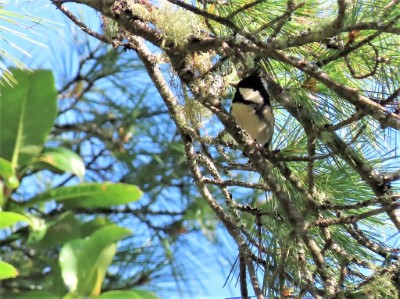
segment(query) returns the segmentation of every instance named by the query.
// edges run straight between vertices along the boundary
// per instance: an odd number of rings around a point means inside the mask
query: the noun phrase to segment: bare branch
[[[333,22],[332,25],[336,30],[340,30],[343,26],[345,19],[345,14],[347,6],[347,1],[345,0],[337,0],[338,8],[338,13],[336,18]]]
[[[359,220],[369,218],[373,216],[381,214],[383,212],[393,211],[400,207],[400,202],[394,202],[396,203],[388,204],[380,208],[371,210],[370,211],[358,214],[355,214],[347,216],[343,216],[339,215],[339,217],[335,219],[334,218],[330,219],[322,219],[316,220],[311,223],[311,226],[319,226],[324,227],[333,225],[344,224],[350,224],[358,222]]]
[[[67,8],[62,5],[62,3],[67,1],[54,0],[51,0],[54,5],[61,11],[70,19],[82,30],[91,36],[105,43],[111,43],[111,41],[109,38],[102,34],[100,34],[94,31],[89,28],[82,22],[70,12]]]

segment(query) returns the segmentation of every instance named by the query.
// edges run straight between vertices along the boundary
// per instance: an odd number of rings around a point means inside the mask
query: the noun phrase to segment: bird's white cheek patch
[[[263,99],[259,91],[249,88],[239,88],[239,91],[243,97],[246,101],[250,101],[254,103],[262,105],[263,103]]]

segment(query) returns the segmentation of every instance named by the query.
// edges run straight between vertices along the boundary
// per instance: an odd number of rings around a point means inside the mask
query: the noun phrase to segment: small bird
[[[267,83],[263,78],[261,72],[257,70],[247,77],[244,78],[238,83],[236,92],[233,99],[231,109],[231,113],[238,125],[251,135],[250,136],[263,146],[267,148],[269,147],[272,138],[274,126],[274,117],[267,88]]]

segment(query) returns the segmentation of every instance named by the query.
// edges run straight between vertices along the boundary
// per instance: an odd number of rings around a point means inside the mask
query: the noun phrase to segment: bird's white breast
[[[266,122],[258,115],[256,113],[252,106],[241,103],[235,103],[232,107],[231,113],[238,125],[249,133],[251,137],[261,144],[265,144],[270,140],[273,130],[273,117],[272,110],[268,107],[265,108],[263,112],[263,117],[266,117]]]

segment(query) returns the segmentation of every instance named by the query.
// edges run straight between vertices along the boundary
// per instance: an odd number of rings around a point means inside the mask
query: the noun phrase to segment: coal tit
[[[274,126],[274,117],[267,88],[267,84],[263,78],[261,73],[259,70],[244,78],[238,83],[236,92],[233,99],[231,109],[231,113],[237,124],[247,132],[259,143],[268,148],[272,138]]]

